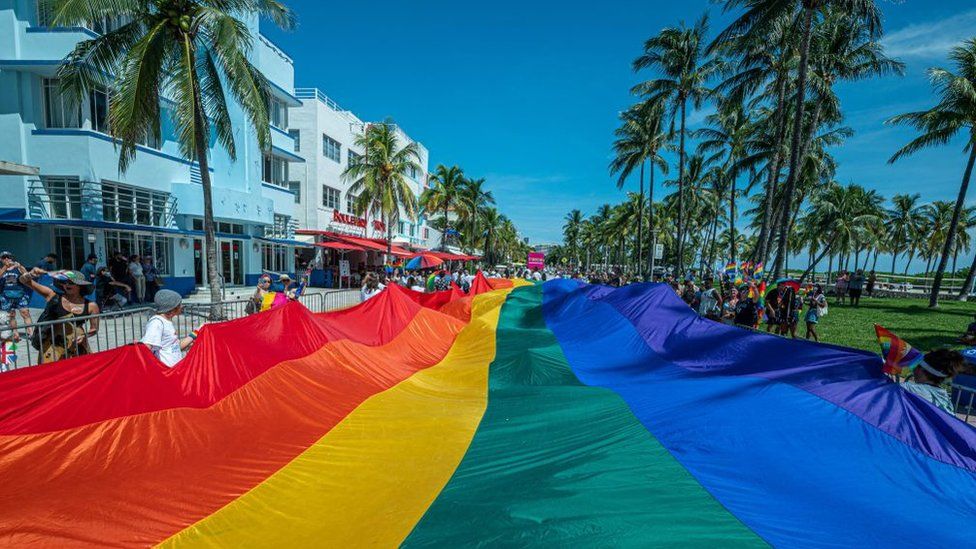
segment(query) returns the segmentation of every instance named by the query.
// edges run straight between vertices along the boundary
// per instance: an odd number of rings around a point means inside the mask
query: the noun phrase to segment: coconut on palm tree
[[[960,132],[965,132],[966,142],[964,149],[968,154],[967,161],[933,282],[929,300],[929,307],[938,307],[938,300],[944,274],[955,243],[957,229],[964,205],[976,157],[976,84],[976,39],[970,39],[951,50],[949,57],[956,67],[956,72],[941,68],[929,68],[929,76],[940,101],[929,110],[907,113],[893,117],[887,122],[897,124],[906,124],[918,130],[921,134],[896,152],[888,162],[892,162],[928,147],[945,145]],[[972,266],[976,269],[976,258]]]
[[[419,164],[420,156],[417,144],[411,141],[401,145],[395,124],[391,121],[381,124],[371,124],[366,126],[362,134],[356,136],[355,143],[365,153],[356,163],[349,163],[341,176],[353,182],[348,192],[356,196],[353,206],[357,215],[364,215],[376,211],[382,218],[386,226],[387,236],[387,256],[391,257],[393,228],[403,215],[410,219],[415,219],[417,214],[417,202],[407,173],[421,169]]]
[[[67,97],[79,100],[95,88],[112,88],[109,106],[109,131],[119,144],[119,171],[124,172],[136,156],[137,144],[149,137],[158,142],[160,138],[161,101],[165,99],[174,103],[172,119],[181,153],[185,159],[198,163],[203,197],[203,226],[206,249],[207,277],[213,304],[211,317],[223,318],[221,282],[217,266],[217,253],[208,152],[211,136],[226,149],[231,160],[236,158],[236,144],[227,102],[228,93],[240,104],[262,148],[270,147],[270,131],[267,105],[269,86],[265,78],[248,60],[253,38],[248,28],[237,16],[247,13],[267,17],[283,28],[290,28],[293,23],[291,11],[276,0],[197,0],[130,2],[106,0],[56,0],[53,5],[55,26],[82,26],[107,14],[130,21],[118,28],[77,44],[58,69],[62,90]]]
[[[447,250],[448,232],[451,228],[450,219],[450,214],[456,207],[466,180],[463,171],[456,165],[449,167],[438,165],[428,179],[429,187],[421,194],[420,205],[425,212],[438,212],[442,214],[440,228],[442,232],[441,241],[441,250]]]

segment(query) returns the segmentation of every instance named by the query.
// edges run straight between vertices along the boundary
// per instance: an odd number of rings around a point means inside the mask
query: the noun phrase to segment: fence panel
[[[17,369],[66,358],[108,350],[141,340],[146,322],[156,312],[149,306],[118,311],[52,321],[38,322],[18,327],[18,331],[37,332],[39,348],[33,347],[30,336],[24,338],[17,344]],[[350,307],[359,303],[359,292],[355,290],[335,290],[301,295],[299,301],[312,312],[319,313]],[[178,336],[184,337],[205,322],[211,322],[210,315],[213,305],[209,303],[186,303],[182,314],[173,319]],[[247,299],[220,302],[225,320],[234,320],[246,316]],[[97,334],[86,336],[93,326],[92,321],[97,322]]]

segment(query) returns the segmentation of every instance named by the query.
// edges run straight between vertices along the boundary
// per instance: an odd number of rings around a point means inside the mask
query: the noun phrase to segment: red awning
[[[364,251],[364,248],[359,246],[343,242],[335,241],[331,241],[327,242],[323,242],[314,244],[320,247],[337,250],[350,251],[354,250],[359,251]]]
[[[432,251],[424,253],[438,257],[444,260],[453,261],[464,261],[476,259],[480,259],[478,257],[474,256],[459,254],[455,254],[447,252]]]

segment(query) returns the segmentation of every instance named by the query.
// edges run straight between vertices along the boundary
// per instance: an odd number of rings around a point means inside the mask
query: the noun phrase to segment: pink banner
[[[540,252],[529,252],[528,255],[526,264],[529,269],[544,269],[544,260],[545,254]]]

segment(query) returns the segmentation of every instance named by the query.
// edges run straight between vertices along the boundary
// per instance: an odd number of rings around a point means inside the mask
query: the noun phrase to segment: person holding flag
[[[966,367],[965,357],[957,351],[946,349],[939,349],[923,354],[890,331],[875,324],[876,335],[881,346],[884,363],[882,372],[896,378],[908,376],[907,380],[899,384],[903,389],[920,397],[946,412],[954,415],[954,408],[945,385]]]

